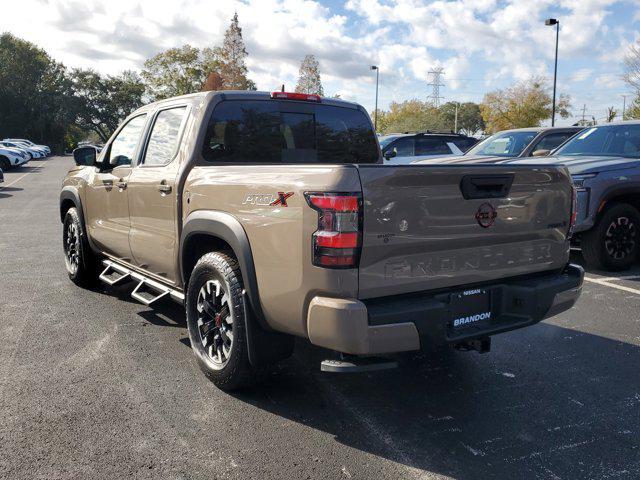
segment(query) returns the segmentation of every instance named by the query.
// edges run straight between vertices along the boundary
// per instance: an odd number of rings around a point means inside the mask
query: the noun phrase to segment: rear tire
[[[7,171],[11,166],[10,162],[6,157],[2,156],[1,158],[0,156],[0,169],[4,170],[2,171]]]
[[[583,258],[590,267],[602,270],[617,271],[629,269],[637,261],[640,245],[640,214],[636,208],[626,203],[619,203],[611,206],[603,213],[594,228],[583,234],[581,238],[581,245]]]
[[[186,301],[186,312],[188,331],[192,348],[200,368],[203,372],[218,388],[228,391],[241,389],[252,385],[263,379],[265,367],[255,368],[249,362],[246,332],[247,312],[245,311],[243,297],[243,283],[239,266],[237,260],[228,254],[220,252],[211,252],[202,256],[198,261],[189,279]]]
[[[63,226],[63,248],[65,255],[65,263],[70,280],[79,286],[86,288],[95,285],[98,274],[98,259],[91,249],[89,245],[76,208],[70,208],[65,215]]]

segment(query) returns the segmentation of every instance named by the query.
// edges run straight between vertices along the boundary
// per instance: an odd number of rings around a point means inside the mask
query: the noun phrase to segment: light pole
[[[622,114],[622,118],[623,122],[625,120],[626,110],[626,97],[628,96],[623,94],[622,96],[623,98],[623,105]]]
[[[458,134],[458,114],[459,102],[456,101],[455,104],[455,110],[454,129],[454,133]]]
[[[373,65],[369,68],[376,71],[376,87],[375,100],[374,121],[374,129],[377,133],[377,118],[378,92],[379,74],[379,70],[378,66]]]
[[[554,75],[553,92],[552,115],[552,126],[556,125],[555,124],[555,119],[556,97],[556,88],[557,74],[558,52],[559,28],[559,20],[553,18],[545,19],[545,26],[556,26],[556,34],[555,57]]]

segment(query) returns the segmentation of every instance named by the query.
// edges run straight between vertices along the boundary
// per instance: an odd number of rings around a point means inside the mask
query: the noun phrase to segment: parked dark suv
[[[479,141],[475,138],[453,133],[438,133],[426,131],[428,132],[390,134],[380,137],[379,141],[386,164],[407,164],[434,156],[440,157],[445,156],[461,155]]]

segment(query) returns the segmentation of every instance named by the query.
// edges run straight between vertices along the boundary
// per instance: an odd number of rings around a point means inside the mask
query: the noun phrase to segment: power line
[[[428,72],[431,78],[431,82],[427,84],[432,87],[432,94],[427,97],[431,102],[436,109],[440,106],[440,100],[445,97],[440,96],[440,87],[445,85],[441,81],[441,76],[444,75],[444,70],[441,66],[436,68]]]

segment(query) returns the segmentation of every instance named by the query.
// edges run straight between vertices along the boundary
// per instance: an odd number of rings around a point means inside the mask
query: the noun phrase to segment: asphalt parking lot
[[[130,298],[128,287],[82,290],[67,280],[62,253],[58,201],[61,179],[73,162],[70,157],[54,157],[7,173],[0,190],[0,431],[0,478],[96,478],[241,479],[500,478],[599,479],[640,477],[640,268],[620,274],[589,272],[582,298],[573,310],[535,326],[495,337],[491,354],[442,352],[392,371],[348,376],[319,372],[323,352],[300,342],[294,356],[275,370],[267,384],[253,391],[230,395],[216,389],[198,370],[189,348],[182,308],[168,303],[151,310]]]

